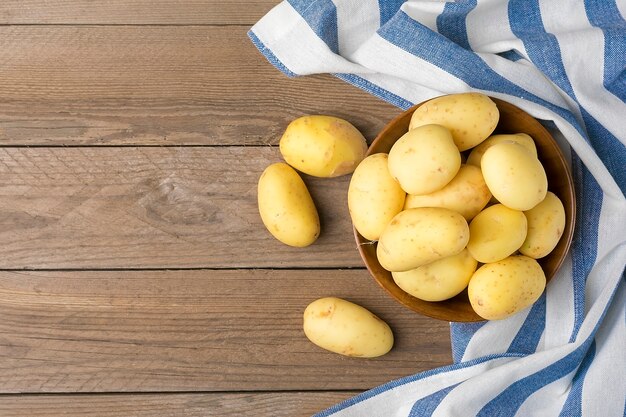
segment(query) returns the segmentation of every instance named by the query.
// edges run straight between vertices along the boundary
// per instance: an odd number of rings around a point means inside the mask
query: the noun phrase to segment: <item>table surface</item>
[[[369,140],[400,110],[328,75],[289,79],[270,65],[252,45],[245,33],[277,0],[114,0],[103,2],[87,0],[2,0],[0,9],[0,328],[0,416],[84,415],[89,411],[108,416],[306,416],[389,380],[451,363],[449,324],[414,314],[388,298],[364,270],[352,236],[346,198],[349,176],[333,179],[305,178],[320,212],[323,231],[316,244],[304,249],[290,248],[275,241],[263,227],[256,206],[257,177],[267,165],[280,160],[277,142],[289,121],[304,114],[330,114],[350,120]],[[393,351],[378,359],[345,358],[312,345],[302,333],[302,313],[309,301],[331,295],[346,298],[372,310],[392,326],[397,340]]]

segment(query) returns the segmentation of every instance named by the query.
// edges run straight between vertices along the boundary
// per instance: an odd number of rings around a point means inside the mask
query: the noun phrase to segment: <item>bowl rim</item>
[[[393,298],[402,305],[422,315],[436,319],[453,322],[475,322],[487,320],[477,315],[470,306],[471,313],[465,314],[459,321],[436,306],[439,302],[430,302],[418,299],[402,290],[392,279],[384,282],[378,277],[380,273],[392,275],[390,271],[384,270],[378,261],[367,256],[365,245],[373,245],[377,243],[362,237],[353,224],[353,232],[360,256],[372,278]],[[567,196],[567,201],[563,201],[566,214],[569,213],[569,219],[566,218],[566,226],[557,246],[565,239],[563,246],[563,254],[554,265],[550,275],[546,274],[546,285],[557,273],[563,264],[571,247],[576,223],[576,198],[575,187],[570,167],[560,147],[552,135],[537,119],[518,107],[504,100],[488,96],[497,106],[499,110],[503,108],[518,114],[532,122],[538,130],[542,131],[542,135],[549,140],[542,144],[551,147],[559,165],[564,168]],[[365,157],[382,152],[373,150],[389,133],[401,121],[410,115],[419,107],[435,98],[451,95],[451,94],[434,97],[414,105],[400,113],[385,125],[368,147]],[[469,304],[466,288],[462,293],[446,301]],[[426,305],[432,308],[419,308]]]

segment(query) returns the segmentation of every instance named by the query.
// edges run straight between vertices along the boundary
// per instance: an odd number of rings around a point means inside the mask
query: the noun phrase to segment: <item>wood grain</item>
[[[280,160],[279,149],[270,147],[156,147],[130,148],[0,148],[0,241],[0,269],[80,268],[99,269],[122,268],[286,267],[363,267],[353,236],[347,206],[348,176],[333,179],[305,178],[320,214],[322,232],[318,241],[308,248],[291,248],[275,240],[264,227],[258,214],[256,190],[258,178],[268,164]]]
[[[55,417],[60,415],[82,417],[88,415],[95,415],[101,417],[152,417],[156,416],[173,417],[237,417],[253,415],[259,417],[309,417],[315,413],[358,394],[358,391],[326,392],[313,392],[226,393],[169,394],[77,395],[6,395],[1,397],[0,406],[0,415],[15,417]]]
[[[191,271],[154,271],[0,272],[0,384],[0,391],[6,393],[69,392],[192,391],[312,390],[364,390],[394,379],[450,362],[448,323],[422,317],[401,306],[383,293],[364,270],[195,270]],[[364,306],[389,323],[395,334],[395,346],[388,355],[374,359],[347,358],[324,351],[308,341],[302,331],[302,311],[312,300],[329,295],[342,297]]]
[[[48,0],[3,0],[0,4],[0,24],[112,24],[135,25],[155,24],[178,25],[208,25],[235,24],[252,25],[276,4],[279,0],[232,0],[227,2],[216,0],[114,0],[101,1],[77,0],[52,1]]]
[[[304,176],[321,215],[322,235],[312,247],[301,249],[290,248],[274,240],[262,225],[256,209],[256,183],[264,167],[281,159],[276,144],[290,120],[305,114],[330,114],[350,121],[371,141],[400,110],[327,74],[288,79],[265,60],[245,35],[250,26],[278,2],[271,0],[150,0],[63,0],[3,0],[0,7],[0,237],[0,416],[100,415],[105,416],[307,416],[382,382],[451,363],[449,324],[417,315],[388,297],[364,269],[353,238],[346,199],[349,177],[323,180]],[[393,351],[381,358],[365,360],[334,355],[311,344],[301,330],[302,311],[312,300],[333,294],[367,307],[392,325],[396,341]]]
[[[276,144],[290,120],[305,114],[330,114],[349,120],[371,140],[398,111],[395,107],[331,76],[313,76],[290,79],[271,66],[249,41],[244,27],[60,26],[0,26],[3,46],[0,50],[0,145],[169,145],[173,144],[200,145],[245,145]]]

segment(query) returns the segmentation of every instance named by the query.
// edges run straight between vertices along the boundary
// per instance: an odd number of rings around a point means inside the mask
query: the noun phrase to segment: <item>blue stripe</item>
[[[574,340],[583,321],[585,312],[585,286],[586,280],[595,262],[597,255],[598,229],[603,197],[603,193],[596,181],[576,155],[572,153],[572,173],[575,185],[577,205],[576,220],[576,227],[571,245],[572,263],[572,275],[574,291],[574,328],[569,342]]]
[[[575,100],[575,95],[571,84],[566,74],[561,58],[559,45],[555,36],[544,29],[538,0],[510,0],[508,12],[511,30],[515,36],[522,40],[532,62],[551,80],[568,95]]]
[[[484,321],[468,323],[450,323],[452,353],[454,362],[457,363],[461,361],[465,353],[468,344],[471,339],[479,329],[483,327],[488,322]]]
[[[477,417],[489,417],[493,416],[506,417],[513,417],[527,398],[535,392],[547,385],[565,376],[582,364],[583,359],[587,354],[591,346],[594,341],[594,337],[599,327],[602,323],[620,286],[616,285],[613,289],[610,297],[600,317],[588,337],[580,343],[578,347],[566,356],[537,372],[519,380],[511,384],[498,395],[483,407],[477,415]]]
[[[560,52],[560,48],[556,36],[546,32],[542,22],[538,0],[510,0],[509,5],[509,17],[512,32],[523,42],[530,60],[560,88],[574,100],[578,101],[567,75]],[[626,157],[626,148],[622,143],[591,116],[585,109],[581,108],[581,114],[587,130],[588,137],[597,154],[604,162],[607,168],[623,191],[626,190],[626,171],[622,168]],[[622,61],[622,71],[626,62],[626,33],[622,32],[622,51],[618,59]]]
[[[335,4],[330,0],[287,0],[290,5],[298,12],[322,41],[324,41],[331,51],[337,54],[339,49],[338,46],[337,13]]]
[[[585,376],[595,356],[596,350],[595,339],[590,346],[590,348],[572,380],[572,386],[561,412],[559,417],[582,416],[582,390]]]
[[[454,385],[444,388],[415,402],[412,408],[408,417],[419,417],[430,416],[436,409],[443,400],[448,394],[452,390],[459,384],[454,384]]]
[[[582,137],[586,137],[586,133],[581,127],[575,117],[569,110],[555,105],[529,92],[508,80],[493,70],[476,54],[452,42],[440,34],[433,31],[412,19],[400,10],[387,25],[379,30],[379,35],[391,43],[408,52],[440,68],[463,81],[472,88],[487,91],[501,93],[524,99],[540,105],[547,108],[558,115],[574,127]]]
[[[620,27],[626,30],[626,20],[621,16],[615,0],[584,0],[586,12],[589,20],[595,27]]]
[[[385,25],[397,12],[405,1],[406,0],[378,0],[379,7],[380,21],[380,26]]]
[[[407,384],[418,381],[437,374],[449,372],[460,369],[469,368],[496,359],[507,357],[520,357],[520,355],[506,354],[491,355],[465,362],[442,367],[423,372],[407,377],[392,381],[339,403],[313,416],[314,417],[326,417],[376,396],[382,393]]]
[[[626,56],[626,30],[623,28],[604,29],[605,45],[605,49],[604,78],[603,83],[605,88],[621,100],[626,102],[626,62],[624,61]]]
[[[626,102],[626,21],[620,14],[615,2],[610,0],[585,0],[585,7],[588,18],[592,25],[601,29],[604,36],[604,71],[603,84],[606,90],[610,92],[622,101]],[[607,167],[613,175],[623,192],[626,193],[626,171],[623,167],[624,156],[626,152],[623,144],[615,141],[602,148],[603,153],[597,152],[607,163]],[[600,124],[591,127],[600,130],[599,135],[604,136],[611,135]]]
[[[287,68],[273,53],[270,49],[266,47],[264,43],[256,36],[251,29],[247,34],[253,43],[257,48],[266,58],[270,63],[286,75],[290,77],[294,77],[299,76]]]
[[[626,20],[622,17],[614,0],[585,0],[585,9],[589,20],[592,25],[599,28],[603,31],[604,39],[604,77],[603,84],[607,90],[623,101],[626,101]]]
[[[570,340],[574,340],[582,323],[585,311],[584,300],[584,291],[586,280],[597,257],[598,227],[603,195],[599,186],[577,157],[573,154],[573,168],[577,186],[577,228],[572,245],[574,300],[574,327]],[[576,99],[573,89],[567,77],[561,58],[559,46],[554,35],[546,33],[540,13],[538,1],[534,0],[511,0],[509,4],[509,14],[512,32],[524,42],[530,60],[572,98]],[[586,125],[590,141],[607,166],[617,165],[616,173],[622,169],[625,154],[619,150],[618,141],[582,108],[581,114]],[[615,153],[609,156],[607,152]]]
[[[546,317],[546,296],[545,291],[530,310],[526,319],[510,345],[507,351],[511,353],[531,354],[535,352],[540,339],[545,329]]]
[[[477,4],[477,0],[460,0],[457,2],[448,2],[446,3],[442,12],[437,18],[437,28],[438,32],[452,41],[466,49],[471,49],[466,28],[466,18],[468,13],[475,8]]]
[[[563,377],[574,370],[581,362],[589,345],[588,343],[584,343],[583,345],[561,359],[541,370],[527,377],[521,379],[513,383],[492,400],[485,405],[476,416],[479,417],[492,417],[497,415],[498,417],[514,416],[526,399],[535,392],[547,385]]]
[[[626,170],[624,166],[626,159],[626,146],[622,143],[582,107],[581,112],[592,146],[620,188],[622,193],[626,194]],[[623,137],[626,139],[626,132]]]
[[[365,79],[354,74],[336,73],[336,77],[364,90],[365,91],[386,101],[393,105],[405,110],[412,106],[413,103]]]

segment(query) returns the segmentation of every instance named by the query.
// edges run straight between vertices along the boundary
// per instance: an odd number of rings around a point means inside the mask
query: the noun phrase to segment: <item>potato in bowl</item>
[[[563,262],[572,240],[575,216],[575,204],[573,182],[569,168],[563,155],[556,142],[547,130],[534,118],[514,105],[496,98],[488,97],[498,112],[496,127],[489,127],[480,134],[490,137],[497,135],[518,135],[520,138],[497,138],[491,146],[501,146],[491,151],[487,161],[502,161],[492,156],[512,150],[511,163],[505,164],[504,171],[511,164],[517,164],[526,170],[536,177],[532,187],[517,189],[527,193],[534,192],[534,202],[515,208],[529,219],[526,228],[534,237],[530,243],[521,244],[508,256],[525,256],[531,254],[530,259],[540,267],[531,270],[543,274],[546,283],[552,278]],[[481,321],[492,317],[482,317],[473,308],[466,289],[451,298],[439,301],[428,301],[410,294],[395,282],[392,272],[383,266],[377,256],[378,241],[366,238],[354,227],[355,237],[361,257],[373,278],[397,301],[420,314],[447,321],[464,322]],[[408,132],[414,113],[419,110],[421,126],[429,124],[424,119],[425,111],[419,109],[427,105],[431,114],[435,107],[431,102],[445,98],[449,101],[451,96],[445,96],[414,106],[401,114],[389,123],[374,140],[368,150],[367,156],[381,153],[389,154],[396,142]],[[546,222],[560,232],[557,241],[538,244],[533,243],[545,238],[538,232],[544,229],[540,220],[544,210],[539,203],[549,199],[550,207],[554,207],[553,196],[561,202],[564,221]],[[493,186],[500,198],[506,200],[506,205],[528,200],[524,195],[520,198],[510,198],[510,185],[501,181],[504,174],[496,169],[492,175],[497,185]],[[480,200],[479,205],[485,205],[479,210],[475,208],[463,215],[469,228],[476,213],[494,204],[503,202],[493,198],[486,203],[485,190],[476,185]],[[412,199],[423,201],[422,207],[450,202],[450,196],[433,198],[428,193],[414,199],[408,192],[404,204],[411,204]],[[462,161],[475,167],[477,156],[468,161],[468,156],[481,144],[472,138],[472,147],[459,149]],[[493,122],[493,110],[488,108],[489,115],[483,117],[489,124]],[[528,263],[524,262],[505,262],[505,265],[522,265],[526,267]],[[466,246],[453,250],[450,256],[461,252]],[[488,152],[485,145],[481,150],[480,159]],[[534,149],[529,148],[528,138],[532,138]],[[535,164],[533,158],[537,159],[543,172]],[[511,181],[519,181],[514,172]],[[533,260],[534,253],[544,255]],[[542,181],[542,173],[545,173],[545,188]],[[529,304],[519,305],[518,311]],[[520,271],[513,271],[514,276],[518,275]],[[552,247],[546,255],[546,247]],[[540,276],[534,282],[542,282]],[[478,262],[477,269],[483,266]],[[497,319],[505,317],[498,314]],[[435,118],[434,122],[443,123]],[[445,110],[446,106],[437,106]],[[403,288],[409,287],[403,282]]]

